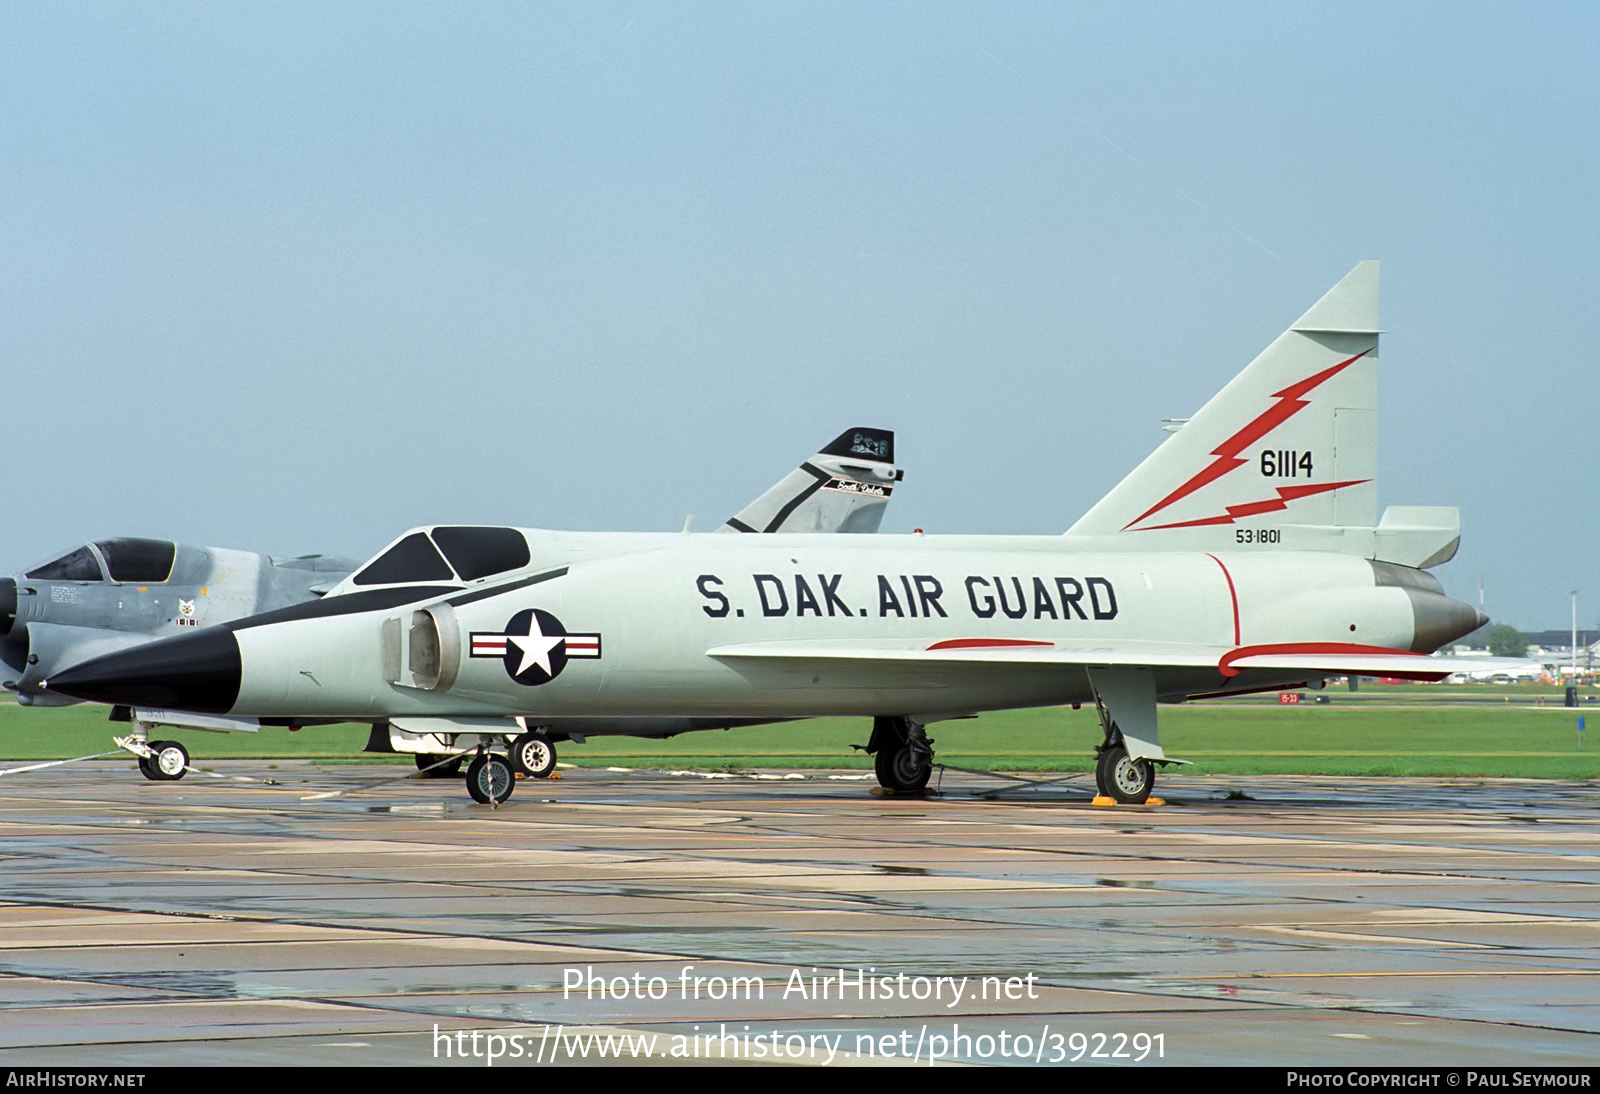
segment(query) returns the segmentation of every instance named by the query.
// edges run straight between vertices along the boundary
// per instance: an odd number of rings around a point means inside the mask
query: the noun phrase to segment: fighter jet
[[[81,700],[41,689],[41,681],[69,666],[110,651],[148,643],[162,637],[362,589],[346,579],[359,565],[359,560],[316,555],[282,559],[235,550],[190,546],[162,540],[120,537],[85,544],[13,578],[0,578],[0,661],[10,670],[3,684],[25,706],[56,706]],[[841,434],[730,519],[719,530],[875,533],[902,470],[894,466],[894,434],[886,430],[858,426]],[[129,742],[147,779],[178,780],[188,771],[189,753],[176,741],[148,741],[149,731],[159,726],[221,731],[257,732],[262,722],[254,718],[229,718],[137,705],[118,705],[112,717],[132,723]],[[451,765],[439,763],[455,751],[455,738],[397,732],[400,749],[415,752],[431,741],[443,754],[418,753],[418,767],[448,774]],[[524,772],[542,775],[554,768],[555,752],[547,734],[531,736],[517,752]],[[697,722],[636,722],[632,728],[644,736],[660,736],[702,726]],[[583,733],[583,723],[575,723],[555,740]],[[471,573],[472,562],[460,561],[463,575]],[[301,724],[301,720],[276,720],[280,724]]]
[[[136,537],[115,537],[84,544],[14,577],[0,578],[0,661],[7,672],[3,685],[24,706],[57,706],[80,701],[42,688],[42,681],[60,669],[110,651],[148,643],[160,638],[318,599],[359,565],[359,560],[320,555],[285,558]],[[219,731],[256,731],[259,722],[146,709],[117,709],[113,717],[134,723],[141,772],[154,781],[182,778],[189,760],[181,745],[168,741],[147,742],[148,728],[162,724]]]
[[[1409,507],[1376,512],[1378,266],[1359,264],[1062,536],[760,536],[579,533],[515,528],[422,528],[403,537],[348,579],[353,592],[98,658],[49,677],[47,690],[107,702],[173,707],[228,716],[329,717],[452,733],[559,723],[559,719],[869,717],[878,780],[893,791],[919,792],[929,780],[934,755],[926,727],[941,720],[1001,708],[1094,703],[1103,726],[1095,777],[1102,797],[1129,804],[1150,798],[1156,767],[1174,762],[1159,744],[1157,703],[1321,684],[1327,677],[1366,673],[1439,680],[1456,666],[1426,654],[1486,621],[1472,606],[1449,599],[1427,569],[1451,558],[1460,539],[1456,509]],[[468,767],[468,789],[478,801],[503,801],[513,786],[510,763],[485,748]]]

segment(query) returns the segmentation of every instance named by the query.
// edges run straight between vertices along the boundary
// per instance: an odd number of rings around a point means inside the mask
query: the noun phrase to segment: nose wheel
[[[184,777],[189,767],[190,757],[186,750],[180,743],[173,741],[158,741],[148,745],[150,752],[148,756],[140,756],[138,762],[141,775],[152,781],[175,781]]]

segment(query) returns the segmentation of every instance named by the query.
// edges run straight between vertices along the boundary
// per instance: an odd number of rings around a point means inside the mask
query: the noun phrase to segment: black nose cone
[[[239,646],[231,630],[211,628],[100,656],[56,672],[45,681],[45,690],[89,701],[129,706],[218,714],[230,713],[238,698],[242,668]]]

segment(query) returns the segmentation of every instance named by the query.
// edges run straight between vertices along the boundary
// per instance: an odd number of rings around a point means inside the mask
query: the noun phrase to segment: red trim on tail
[[[1279,498],[1239,505],[1226,505],[1226,515],[1148,527],[1136,530],[1155,530],[1230,524],[1241,518],[1265,513],[1285,510],[1289,502],[1299,498],[1332,491],[1348,486],[1359,485],[1372,480],[1351,480],[1340,482],[1299,486],[1277,487]]]
[[[1125,530],[1166,508],[1247,462],[1238,454],[1291,418],[1309,404],[1303,397],[1354,362],[1369,353],[1370,349],[1272,394],[1276,402],[1213,450],[1214,461],[1160,501],[1124,526]]]

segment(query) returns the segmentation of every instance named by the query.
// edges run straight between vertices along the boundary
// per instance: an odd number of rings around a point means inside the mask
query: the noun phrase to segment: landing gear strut
[[[1152,800],[1155,764],[1187,762],[1166,757],[1158,740],[1155,679],[1148,670],[1108,668],[1092,670],[1089,679],[1104,737],[1103,743],[1097,747],[1096,781],[1099,797],[1122,804],[1142,804]]]
[[[874,728],[867,750],[875,755],[875,772],[880,783],[885,789],[906,794],[918,793],[925,789],[930,779],[933,762],[932,740],[927,738],[922,724],[905,717],[879,717],[874,719]]]

